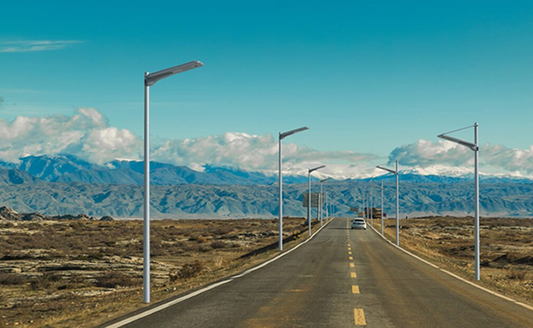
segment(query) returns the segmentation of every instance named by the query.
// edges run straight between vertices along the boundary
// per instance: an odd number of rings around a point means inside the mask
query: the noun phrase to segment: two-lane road
[[[127,324],[125,327],[352,327],[359,325],[378,327],[533,327],[533,311],[527,309],[477,289],[409,256],[388,243],[371,230],[349,230],[347,218],[337,218],[305,245],[260,269],[179,303]]]

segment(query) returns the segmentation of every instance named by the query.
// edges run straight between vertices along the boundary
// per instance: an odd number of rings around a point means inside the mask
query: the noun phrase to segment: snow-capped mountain
[[[19,163],[12,163],[0,162],[0,168],[15,169],[26,172],[36,178],[51,182],[74,182],[104,184],[143,184],[144,165],[142,161],[126,160],[117,160],[101,165],[90,163],[71,155],[44,156],[28,156],[21,158]],[[229,185],[276,184],[278,180],[277,172],[250,172],[237,169],[212,166],[205,166],[202,171],[197,171],[185,166],[176,166],[171,164],[151,162],[151,175],[152,183],[158,185],[200,184]],[[451,167],[440,165],[426,167],[400,168],[400,180],[421,183],[428,182],[449,183],[462,182],[473,178],[474,174],[472,169],[460,167]],[[367,181],[388,181],[395,178],[392,174],[377,169],[371,173],[353,177],[341,175],[335,176],[330,176],[318,171],[313,172],[313,181],[329,177],[338,181],[346,180]],[[491,175],[480,172],[480,182],[501,183],[527,183],[533,181],[530,177],[511,175]],[[307,183],[307,170],[301,170],[294,174],[284,173],[283,179],[284,183]]]
[[[0,163],[0,205],[8,206],[20,212],[41,212],[51,215],[84,213],[94,216],[142,217],[143,173],[143,163],[138,161],[118,160],[102,165],[92,164],[71,156],[29,156],[21,159],[19,163]],[[278,214],[277,175],[269,175],[259,172],[249,172],[236,169],[206,166],[201,173],[186,167],[160,163],[151,163],[152,191],[152,205],[154,209],[154,217],[192,217],[200,215],[212,217],[270,217]],[[473,215],[473,193],[472,172],[460,169],[448,170],[442,167],[437,168],[400,170],[400,212],[402,216],[439,215]],[[533,181],[518,177],[492,176],[482,175],[480,191],[481,216],[533,216]],[[370,183],[377,185],[378,180],[384,182],[385,212],[392,213],[395,193],[395,176],[391,173],[370,178],[359,178],[328,181],[324,188],[337,216],[352,215],[349,208],[361,206],[362,199],[368,197]],[[284,175],[285,215],[304,216],[305,212],[302,206],[302,194],[307,191],[307,174],[298,176]],[[317,188],[317,180],[325,176],[314,175],[313,186]],[[376,203],[378,192],[374,192]],[[437,175],[444,172],[451,175]]]

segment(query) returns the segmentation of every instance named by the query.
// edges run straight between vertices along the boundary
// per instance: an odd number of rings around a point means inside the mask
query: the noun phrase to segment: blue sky
[[[533,67],[533,3],[526,1],[278,1],[154,1],[144,4],[128,1],[94,1],[83,3],[68,1],[12,1],[2,5],[3,16],[0,22],[0,117],[11,129],[17,117],[38,118],[52,117],[62,122],[71,122],[83,107],[95,109],[102,116],[90,126],[82,125],[68,136],[74,139],[84,129],[108,129],[98,135],[133,140],[127,132],[142,140],[143,116],[143,75],[145,71],[155,71],[193,60],[201,60],[206,66],[157,83],[151,90],[151,127],[155,143],[184,146],[182,140],[228,142],[227,133],[232,132],[261,137],[261,144],[271,145],[278,132],[308,125],[310,130],[286,139],[295,145],[294,164],[312,165],[330,155],[342,162],[342,154],[348,151],[345,164],[370,168],[376,163],[386,163],[390,154],[403,154],[400,163],[436,165],[440,163],[428,161],[428,149],[435,147],[444,153],[438,160],[449,166],[469,166],[471,155],[438,142],[436,134],[480,122],[480,143],[487,145],[485,163],[488,171],[532,175]],[[23,144],[25,153],[40,153],[53,148],[25,144],[24,136],[10,143],[4,137],[13,154]],[[189,164],[182,156],[176,160],[176,150],[165,153],[154,149],[163,159],[180,164]],[[275,163],[259,161],[253,168],[271,168]],[[106,142],[99,140],[90,145],[96,149]],[[128,144],[129,151],[138,146],[137,140]],[[87,149],[82,143],[67,149]],[[109,156],[122,156],[115,148]],[[48,134],[41,131],[43,141]],[[217,156],[209,159],[217,164]]]

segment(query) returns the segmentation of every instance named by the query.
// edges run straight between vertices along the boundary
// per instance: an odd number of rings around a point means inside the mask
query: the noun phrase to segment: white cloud
[[[170,140],[153,150],[152,158],[157,161],[167,162],[177,165],[183,165],[195,168],[200,168],[207,164],[220,166],[235,167],[250,171],[259,171],[274,174],[278,169],[278,141],[269,134],[264,136],[250,135],[243,133],[228,133],[222,135],[180,140]],[[364,163],[376,158],[374,155],[362,154],[347,151],[341,152],[323,152],[299,146],[293,143],[283,143],[283,164],[284,172],[295,174],[305,172],[307,168],[315,166],[319,163],[328,165],[325,169],[321,170],[322,174],[335,176],[360,173]]]
[[[107,118],[94,108],[80,108],[72,116],[58,115],[42,117],[19,116],[10,122],[0,119],[0,160],[16,162],[20,157],[30,155],[54,155],[62,153],[74,155],[91,162],[102,164],[118,158],[126,158],[136,160],[142,159],[142,139],[126,129],[119,129],[109,125]],[[186,166],[201,171],[205,165],[231,167],[251,171],[259,171],[268,174],[277,174],[278,166],[278,139],[270,135],[252,135],[244,133],[229,132],[222,135],[176,140],[168,140],[157,144],[153,143],[151,151],[151,160]],[[349,178],[366,177],[384,173],[375,169],[375,165],[384,159],[375,155],[358,153],[351,151],[321,151],[287,142],[283,143],[283,169],[285,174],[297,174],[306,175],[308,168],[324,164],[327,167],[313,174],[319,177]],[[408,170],[422,174],[440,174],[447,173],[460,175],[473,170],[473,152],[465,147],[446,141],[435,141],[419,140],[414,143],[401,146],[393,150],[389,156],[389,166],[398,157],[401,170]],[[482,173],[489,174],[524,176],[533,176],[533,145],[527,149],[513,149],[500,145],[484,144],[480,150],[480,169]]]
[[[393,150],[389,156],[389,165],[397,158],[400,164],[404,167],[425,168],[429,167],[442,170],[444,166],[455,168],[466,168],[473,172],[474,160],[474,153],[469,149],[463,146],[447,141],[441,141],[433,142],[425,140],[419,140],[415,143],[404,145]],[[509,174],[521,176],[533,176],[533,145],[526,149],[514,149],[506,147],[502,145],[492,145],[487,143],[480,146],[479,156],[480,160],[480,171],[489,174]]]
[[[54,155],[62,153],[71,154],[92,162],[100,164],[119,158],[141,159],[143,150],[141,139],[128,130],[110,126],[106,117],[93,108],[81,108],[71,116],[59,115],[40,117],[17,116],[11,123],[0,119],[0,142],[3,146],[0,150],[0,159],[7,161],[16,162],[20,157],[30,155]],[[269,174],[277,174],[278,166],[278,140],[269,134],[261,136],[234,132],[229,132],[222,135],[176,140],[169,140],[158,145],[152,144],[151,160],[186,166],[201,171],[205,165],[230,167],[253,171],[259,171]],[[346,151],[318,151],[286,142],[283,145],[283,153],[284,173],[289,174],[306,174],[306,169],[323,163],[328,166],[316,175],[322,175],[348,178],[357,176],[369,170],[372,165],[366,164],[377,156]]]
[[[119,157],[130,157],[139,158],[139,154],[142,149],[141,141],[128,130],[121,130],[109,126],[105,117],[95,109],[89,108],[81,108],[73,116],[58,115],[42,117],[17,116],[11,123],[0,119],[0,159],[16,163],[21,156],[32,155],[54,155],[62,153],[69,153],[89,161],[101,164]]]
[[[8,41],[0,42],[0,53],[32,52],[46,51],[63,49],[64,48],[75,44],[82,43],[82,41],[74,40],[20,40],[16,41]]]
[[[428,166],[436,164],[443,163],[454,166],[461,166],[470,165],[470,161],[473,160],[472,151],[463,146],[451,142],[443,141],[432,142],[425,140],[419,140],[415,143],[403,145],[394,149],[389,156],[389,165],[397,158],[402,166]]]

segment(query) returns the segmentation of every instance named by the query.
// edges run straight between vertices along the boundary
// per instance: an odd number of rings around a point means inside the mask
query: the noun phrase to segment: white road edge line
[[[332,218],[327,222],[314,233],[310,237],[293,248],[263,263],[245,271],[243,273],[230,277],[226,280],[210,285],[204,288],[158,306],[113,324],[105,327],[107,328],[118,328],[133,322],[169,307],[187,300],[215,288],[242,277],[250,273],[260,269],[286,255],[290,253],[308,242],[315,237],[315,235],[327,226],[335,218]]]
[[[383,236],[372,226],[370,226],[374,232],[375,232],[382,238],[390,244],[405,253],[419,260],[424,263],[445,273],[461,281],[479,289],[493,295],[508,301],[514,303],[527,309],[533,311],[533,307],[527,304],[518,301],[504,295],[491,290],[487,288],[481,286],[474,283],[451,272],[441,268],[434,264],[429,262],[410,252],[398,246],[394,243]]]

